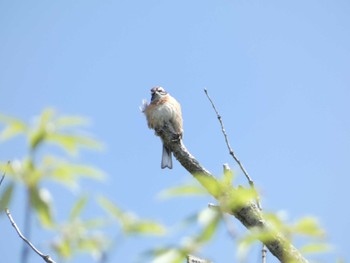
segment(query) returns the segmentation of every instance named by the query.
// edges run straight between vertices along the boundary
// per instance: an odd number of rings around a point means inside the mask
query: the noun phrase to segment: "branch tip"
[[[15,229],[20,238],[26,243],[27,243],[29,247],[45,261],[45,262],[50,263],[56,263],[49,255],[45,255],[36,248],[21,232],[14,220],[8,208],[6,208],[5,211],[11,223],[11,224]]]

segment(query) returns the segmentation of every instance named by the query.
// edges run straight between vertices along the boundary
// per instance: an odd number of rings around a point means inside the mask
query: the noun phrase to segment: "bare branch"
[[[45,255],[36,248],[30,241],[25,238],[16,224],[9,210],[9,209],[4,210],[6,211],[7,216],[9,219],[12,225],[15,229],[17,233],[22,240],[29,245],[30,248],[41,257],[42,257],[43,260],[48,263],[56,263],[49,255]]]
[[[212,106],[216,114],[221,126],[222,132],[224,136],[226,144],[228,148],[230,154],[234,159],[237,163],[246,177],[252,189],[256,192],[256,191],[253,180],[251,179],[243,165],[231,147],[229,141],[228,136],[224,127],[224,126],[221,115],[219,113],[214,103],[210,97],[206,88],[204,91]],[[262,262],[264,263],[266,260],[266,248],[264,244],[263,243],[262,254]],[[258,194],[256,198],[257,205],[260,210],[262,210],[262,207],[259,196]]]
[[[227,147],[228,147],[229,153],[234,159],[240,167],[240,168],[246,177],[249,183],[252,187],[254,186],[254,182],[253,181],[246,170],[241,162],[238,158],[233,150],[230,145],[226,131],[223,123],[222,118],[215,106],[207,91],[207,89],[204,89],[204,91],[212,106],[216,114],[221,126],[222,132],[224,136]]]

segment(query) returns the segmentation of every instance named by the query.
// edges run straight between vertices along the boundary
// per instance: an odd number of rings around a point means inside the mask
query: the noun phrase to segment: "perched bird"
[[[149,105],[146,100],[143,100],[143,105],[139,108],[145,113],[147,120],[149,129],[154,129],[157,136],[159,136],[159,133],[165,126],[169,128],[171,132],[177,135],[180,140],[183,134],[183,124],[182,117],[181,108],[180,104],[161,87],[158,86],[151,89],[151,101]],[[162,158],[161,165],[162,170],[166,167],[172,170],[172,155],[171,150],[166,147],[163,142]]]

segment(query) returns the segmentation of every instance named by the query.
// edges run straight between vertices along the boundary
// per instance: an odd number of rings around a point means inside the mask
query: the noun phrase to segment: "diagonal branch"
[[[5,209],[6,213],[12,225],[15,229],[20,238],[26,243],[28,244],[31,249],[41,257],[42,257],[43,260],[48,263],[55,263],[55,262],[49,255],[45,255],[41,252],[23,235],[13,219],[11,214],[9,210],[10,209]]]
[[[242,171],[246,177],[250,185],[254,188],[254,183],[253,181],[246,170],[241,162],[238,158],[237,156],[230,145],[228,138],[228,136],[224,127],[224,126],[221,115],[219,113],[215,105],[209,95],[207,89],[204,89],[204,91],[212,106],[216,114],[221,126],[222,132],[224,136],[227,147],[228,147],[229,153],[234,159],[237,163]]]
[[[224,127],[224,122],[223,124],[222,118],[217,109],[214,103],[208,93],[207,89],[203,89],[212,106],[216,114],[220,124],[223,135],[225,139],[226,144],[230,154],[239,166],[242,171],[247,179],[251,188],[256,192],[257,192],[255,188],[254,182],[251,178],[241,162],[233,150],[229,142],[228,136]],[[266,261],[266,248],[264,244],[263,243],[262,252],[262,262],[265,263]],[[259,195],[256,195],[256,202],[258,207],[262,212],[262,207]]]
[[[6,173],[5,171],[4,171],[0,180],[0,187],[5,177]],[[8,166],[10,163],[10,161],[8,161],[7,164]]]
[[[172,133],[171,129],[165,125],[162,130],[158,134],[162,139],[163,143],[172,151],[175,157],[188,172],[191,173],[219,202],[222,197],[212,192],[207,185],[201,179],[201,177],[205,177],[217,182],[217,179],[196,160],[194,156],[189,152],[181,140],[176,140],[173,138],[177,138],[177,135]],[[261,240],[267,247],[273,255],[277,257],[282,262],[297,262],[306,263],[308,262],[294,246],[285,238],[281,234],[273,232],[272,237],[267,241],[265,240]],[[268,232],[272,232],[272,231],[264,218],[262,213],[255,203],[250,202],[242,207],[238,207],[226,212],[237,218],[243,225],[249,229],[257,228],[257,229]]]

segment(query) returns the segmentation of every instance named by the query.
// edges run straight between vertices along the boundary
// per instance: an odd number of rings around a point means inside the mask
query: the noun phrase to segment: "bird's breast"
[[[147,108],[145,112],[147,117],[148,122],[148,126],[153,129],[158,129],[162,128],[166,124],[170,125],[173,130],[178,133],[182,133],[182,124],[181,111],[180,106],[176,100],[170,97],[159,100],[157,103],[151,103]]]

